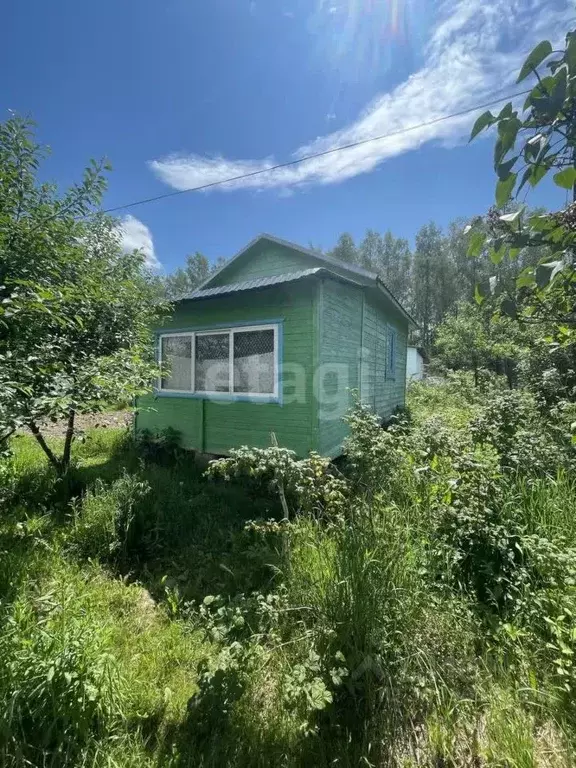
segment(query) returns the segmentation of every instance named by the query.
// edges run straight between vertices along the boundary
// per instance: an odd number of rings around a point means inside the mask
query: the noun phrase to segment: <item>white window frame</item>
[[[279,334],[279,326],[276,322],[268,324],[239,326],[191,331],[165,332],[158,335],[158,361],[161,368],[162,364],[162,353],[163,339],[168,337],[191,337],[191,390],[175,390],[162,387],[162,376],[157,380],[157,389],[159,393],[190,395],[218,398],[222,397],[240,400],[244,399],[251,400],[263,400],[278,399],[279,395],[280,362]],[[234,334],[237,333],[272,330],[274,334],[274,361],[273,392],[266,393],[258,392],[234,392]],[[229,382],[228,391],[196,390],[195,373],[196,337],[209,335],[228,335],[229,353],[228,359],[229,365]]]

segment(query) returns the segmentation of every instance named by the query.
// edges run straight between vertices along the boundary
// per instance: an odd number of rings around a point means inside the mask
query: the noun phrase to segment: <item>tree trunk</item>
[[[505,370],[507,379],[508,387],[511,391],[514,387],[514,383],[513,366],[512,361],[507,357],[504,361]]]
[[[70,463],[71,449],[74,433],[75,410],[71,409],[68,418],[64,449],[61,463],[62,473],[64,474],[68,470]]]
[[[61,464],[51,449],[48,445],[35,422],[31,421],[29,424],[29,428],[50,462],[55,468],[60,475],[61,473]]]
[[[2,448],[3,444],[8,442],[9,439],[12,435],[16,431],[15,428],[11,428],[8,432],[0,436],[0,451]]]

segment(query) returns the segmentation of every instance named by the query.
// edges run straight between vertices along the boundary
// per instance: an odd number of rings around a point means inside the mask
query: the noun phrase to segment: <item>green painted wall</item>
[[[361,385],[360,389],[362,400],[381,416],[388,417],[396,407],[404,405],[405,399],[406,351],[408,330],[407,322],[398,315],[387,309],[386,305],[376,299],[370,292],[365,292],[362,346],[364,352],[361,371]],[[388,329],[391,325],[396,331],[396,348],[395,371],[388,371],[387,366]]]
[[[321,364],[318,388],[319,445],[321,454],[337,456],[348,429],[342,418],[351,403],[351,390],[357,390],[366,404],[382,417],[388,417],[397,406],[403,405],[405,400],[406,345],[408,329],[407,322],[381,299],[376,292],[325,278],[321,285],[318,304],[319,324],[319,359]],[[396,329],[396,368],[394,377],[386,370],[388,329],[389,324]]]
[[[259,277],[267,277],[310,268],[317,265],[317,263],[294,250],[270,243],[266,241],[258,243],[223,272],[215,276],[210,282],[211,287],[219,286]]]
[[[322,281],[319,293],[318,307],[319,323],[319,355],[320,365],[318,379],[318,399],[319,437],[320,453],[332,456],[340,454],[342,442],[348,431],[343,419],[351,403],[352,394],[350,390],[357,390],[359,386],[360,353],[362,338],[362,308],[363,292],[361,288],[333,280],[326,279]]]
[[[263,321],[283,318],[282,403],[226,402],[187,397],[168,397],[149,395],[140,399],[138,404],[143,410],[138,414],[136,428],[157,432],[168,426],[180,430],[184,447],[217,454],[226,454],[231,448],[243,445],[265,447],[270,445],[270,432],[275,432],[280,445],[295,450],[298,455],[306,455],[310,450],[317,449],[317,431],[316,402],[313,391],[314,373],[314,351],[316,347],[316,280],[230,296],[178,304],[171,320],[165,324],[164,329],[208,328],[228,323]]]

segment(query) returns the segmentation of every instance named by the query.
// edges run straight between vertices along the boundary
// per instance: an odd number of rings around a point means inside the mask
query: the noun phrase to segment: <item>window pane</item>
[[[219,334],[196,335],[195,366],[195,390],[202,392],[229,392],[229,333]]]
[[[166,336],[161,339],[162,346],[161,351],[162,366],[166,374],[161,380],[161,389],[184,391],[190,391],[192,382],[191,373],[191,356],[192,340],[190,336]]]
[[[272,329],[265,330],[234,332],[234,391],[242,393],[257,393],[270,394],[274,392],[275,367],[274,342],[274,333]]]

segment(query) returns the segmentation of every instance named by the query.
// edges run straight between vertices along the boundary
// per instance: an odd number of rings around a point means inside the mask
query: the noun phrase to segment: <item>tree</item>
[[[473,371],[476,386],[478,386],[480,371],[483,369],[506,373],[509,386],[513,387],[514,377],[514,368],[523,356],[526,340],[517,324],[505,317],[493,316],[491,312],[473,302],[461,301],[452,309],[436,330],[435,347],[439,360],[445,368]]]
[[[31,123],[15,116],[0,125],[0,437],[3,442],[19,427],[27,425],[60,475],[69,468],[76,413],[96,410],[108,401],[122,399],[145,391],[156,372],[150,327],[159,320],[165,308],[157,299],[157,293],[144,268],[144,256],[138,252],[123,255],[116,221],[96,214],[105,187],[104,164],[91,162],[82,181],[60,197],[54,186],[37,182],[37,171],[45,152],[34,140]],[[43,438],[41,420],[65,418],[68,424],[62,455],[58,457]]]
[[[408,241],[402,238],[395,238],[391,232],[387,231],[382,239],[381,261],[383,265],[378,270],[383,280],[394,295],[400,302],[408,304],[410,300],[412,289],[411,283],[412,255]]]
[[[521,114],[510,102],[495,116],[489,110],[480,116],[473,127],[471,139],[489,126],[496,125],[498,138],[495,145],[494,165],[498,178],[496,189],[496,204],[501,209],[528,184],[534,188],[551,170],[556,185],[571,192],[576,201],[576,31],[568,32],[564,49],[556,52],[549,41],[540,42],[527,58],[519,74],[518,83],[532,74],[536,81],[525,102]],[[495,280],[477,286],[478,301],[482,301],[490,292],[500,292],[505,296],[500,305],[502,311],[527,323],[553,324],[554,342],[563,345],[576,343],[576,276],[575,255],[576,227],[576,202],[562,210],[555,213],[526,213],[523,208],[500,214],[494,210],[477,226],[473,228],[469,250],[472,256],[486,250],[495,265],[500,265],[507,252],[513,259],[530,249],[539,248],[542,255],[537,265],[529,264],[519,272],[512,290]]]
[[[372,229],[368,229],[363,239],[360,244],[358,251],[359,262],[361,266],[370,271],[379,272],[381,267],[382,252],[383,246],[381,235]]]
[[[420,327],[420,343],[429,353],[432,343],[434,327],[439,318],[438,304],[439,290],[444,291],[439,278],[439,266],[445,258],[445,247],[441,231],[433,222],[420,228],[416,236],[416,247],[414,252],[412,273],[413,279],[412,293],[413,299],[412,309],[414,316]]]
[[[329,256],[336,259],[353,264],[357,264],[359,261],[358,253],[352,236],[348,233],[343,233],[339,238],[337,243],[333,250],[329,252]]]
[[[177,269],[171,274],[166,277],[164,282],[166,295],[169,300],[177,300],[189,295],[211,275],[215,271],[221,267],[225,261],[223,258],[219,258],[215,263],[211,264],[205,256],[198,251],[193,254],[188,255],[186,258],[185,267]]]
[[[408,242],[403,239],[394,237],[389,230],[382,236],[373,230],[368,229],[359,247],[359,258],[361,265],[370,270],[377,273],[394,295],[402,302],[407,302],[410,294],[410,284],[411,254]]]

